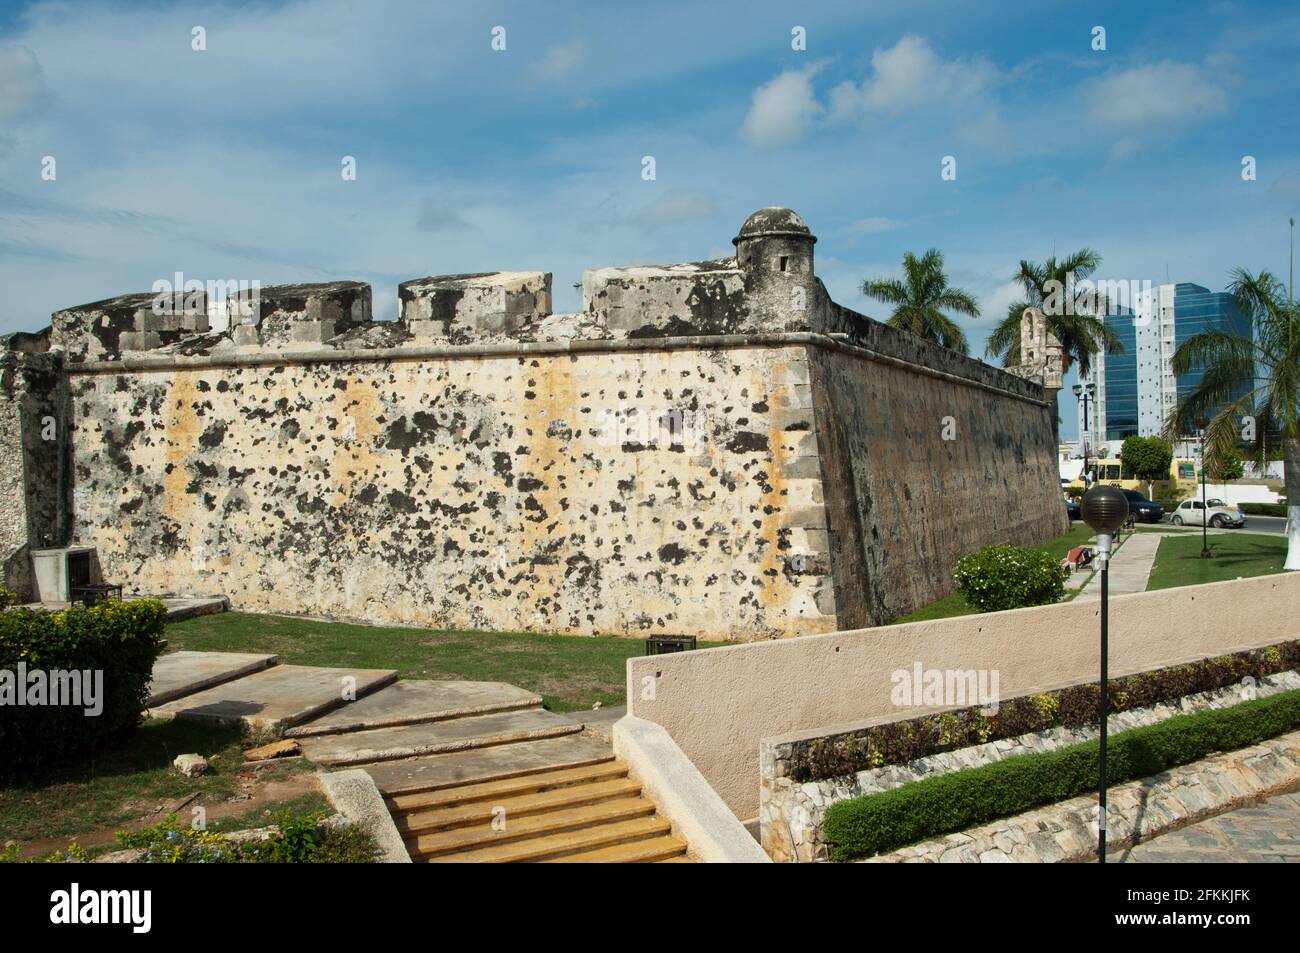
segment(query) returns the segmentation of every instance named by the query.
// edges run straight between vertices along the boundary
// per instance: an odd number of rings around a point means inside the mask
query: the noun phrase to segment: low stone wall
[[[615,754],[627,764],[630,772],[657,806],[659,814],[671,823],[675,834],[684,840],[693,859],[706,863],[770,863],[770,859],[661,727],[651,722],[625,716],[613,725],[612,741]]]
[[[1001,697],[1016,697],[1087,682],[1096,676],[1100,603],[1077,602],[674,654],[628,659],[628,713],[661,724],[738,817],[749,820],[759,813],[758,751],[761,740],[804,730],[859,726],[873,718],[903,719],[952,706],[898,706],[891,701],[892,673],[921,663],[928,669],[999,672]],[[1275,644],[1300,635],[1300,572],[1112,597],[1110,619],[1110,666],[1113,677]]]
[[[1107,796],[1107,839],[1108,859],[1121,849],[1221,813],[1257,802],[1262,798],[1294,790],[1300,783],[1300,732],[1293,732],[1251,747],[1225,753],[1110,789]],[[860,861],[867,863],[928,863],[1085,862],[1097,859],[1097,796],[1088,794],[963,832],[905,847],[893,852]]]
[[[941,753],[909,762],[859,772],[852,777],[798,783],[788,775],[794,749],[820,737],[813,732],[762,741],[759,754],[761,839],[764,850],[777,862],[806,862],[827,860],[829,849],[821,826],[827,809],[835,803],[863,795],[889,790],[909,783],[1026,754],[1055,750],[1098,738],[1099,730],[1094,727],[1073,728],[1063,727]],[[1175,702],[1113,714],[1108,721],[1110,735],[1159,722],[1178,714],[1229,707],[1251,697],[1263,697],[1300,688],[1300,674],[1290,671],[1262,678],[1258,685],[1238,685],[1183,697]]]

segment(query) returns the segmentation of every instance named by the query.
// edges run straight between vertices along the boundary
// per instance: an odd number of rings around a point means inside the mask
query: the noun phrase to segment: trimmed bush
[[[1099,741],[1090,741],[1056,751],[1027,754],[834,804],[825,812],[824,827],[833,861],[869,856],[969,828],[1095,790],[1098,783]],[[1300,689],[1222,709],[1175,716],[1162,722],[1121,733],[1109,739],[1107,757],[1108,784],[1147,777],[1216,753],[1244,748],[1300,728]]]
[[[1007,545],[990,545],[975,553],[962,557],[958,562],[954,576],[967,605],[981,612],[997,611],[1056,603],[1063,597],[1065,573],[1057,560],[1047,553],[1037,550]]]
[[[75,607],[55,612],[19,608],[0,614],[0,779],[10,779],[21,771],[93,749],[97,745],[125,734],[140,724],[155,660],[162,650],[165,610],[161,603],[150,599],[127,602],[106,601],[92,608]],[[90,673],[90,682],[81,677],[81,704],[52,704],[58,679],[51,677],[53,672]],[[96,690],[100,697],[93,699],[98,715],[86,714]],[[41,697],[34,693],[43,684],[45,703],[30,704]],[[72,683],[67,680],[61,684],[65,691]],[[20,694],[28,704],[17,704]]]
[[[1238,508],[1247,515],[1254,515],[1278,517],[1286,518],[1287,514],[1287,505],[1279,503],[1275,504],[1265,503],[1241,503]]]
[[[17,596],[15,592],[0,585],[0,610],[4,610],[16,602]]]
[[[1096,724],[1100,692],[1097,683],[1084,683],[1057,690],[1000,701],[995,712],[986,714],[982,707],[975,706],[883,724],[814,740],[796,747],[790,756],[789,774],[797,783],[850,776],[860,771],[911,761],[936,753],[1060,727],[1074,728]],[[1110,710],[1114,713],[1149,707],[1200,692],[1210,691],[1285,671],[1300,670],[1300,641],[1294,640],[1279,644],[1121,677],[1109,680]]]

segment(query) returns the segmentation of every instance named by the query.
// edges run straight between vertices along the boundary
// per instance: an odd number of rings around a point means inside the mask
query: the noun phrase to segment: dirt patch
[[[207,825],[232,817],[248,817],[248,827],[264,826],[268,819],[262,812],[276,805],[318,791],[314,773],[306,771],[284,774],[280,773],[264,778],[250,766],[242,771],[252,777],[240,777],[236,794],[232,798],[211,800],[201,796],[175,810],[184,822],[190,820],[194,807],[203,807]],[[159,823],[182,797],[166,803],[147,804],[136,802],[123,806],[135,818],[128,822],[71,836],[35,840],[22,844],[20,859],[39,859],[74,842],[87,849],[116,844],[115,832],[119,830],[137,831]],[[266,764],[265,768],[282,767],[274,762]]]

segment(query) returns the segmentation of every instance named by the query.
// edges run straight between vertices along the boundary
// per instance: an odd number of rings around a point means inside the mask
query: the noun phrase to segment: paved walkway
[[[1122,853],[1116,860],[1128,863],[1227,863],[1300,862],[1300,792],[1273,797],[1256,806],[1238,809],[1170,833],[1161,835]]]
[[[1111,557],[1109,571],[1109,595],[1145,592],[1149,578],[1161,540],[1169,534],[1150,532],[1135,532],[1125,538],[1122,544]],[[1075,601],[1100,600],[1100,572],[1093,574],[1081,590]]]

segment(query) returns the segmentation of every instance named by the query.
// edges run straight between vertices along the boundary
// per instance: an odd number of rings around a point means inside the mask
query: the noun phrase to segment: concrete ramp
[[[180,651],[161,656],[155,661],[152,672],[151,694],[146,702],[146,708],[154,708],[164,703],[256,672],[277,664],[278,655],[264,654],[217,652]]]
[[[360,698],[310,722],[286,731],[287,737],[303,737],[409,725],[529,708],[540,708],[542,698],[531,692],[503,682],[416,680],[400,680],[383,691]]]
[[[528,709],[440,721],[303,738],[301,743],[303,754],[311,761],[329,766],[353,765],[489,747],[578,733],[583,729],[569,720],[540,709]]]
[[[242,724],[250,728],[279,734],[286,728],[344,705],[349,694],[359,698],[395,682],[399,676],[396,670],[329,668],[290,665],[278,665],[163,704],[150,710],[150,716],[161,718],[182,718],[219,724]]]

